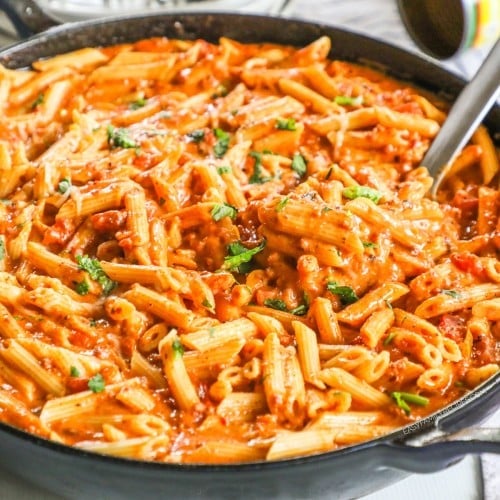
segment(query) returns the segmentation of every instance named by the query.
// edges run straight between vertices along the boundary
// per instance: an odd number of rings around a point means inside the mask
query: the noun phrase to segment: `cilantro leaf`
[[[354,199],[360,197],[368,198],[376,204],[379,202],[382,197],[381,193],[369,187],[365,186],[354,185],[356,186],[350,186],[343,189],[342,194],[345,198]]]
[[[286,119],[284,118],[278,118],[276,121],[275,128],[282,130],[295,131],[296,129],[296,123],[295,119],[291,118]]]
[[[88,383],[88,387],[92,392],[97,393],[103,392],[105,388],[105,382],[103,376],[99,373],[89,379]]]
[[[61,180],[58,185],[58,189],[59,193],[64,194],[71,188],[72,184],[71,185],[71,180],[67,178],[65,178]]]
[[[45,97],[44,93],[40,93],[32,104],[31,107],[32,110],[36,109],[38,106],[44,103]]]
[[[225,217],[230,217],[231,219],[235,219],[237,215],[238,211],[235,207],[225,202],[221,204],[216,203],[211,211],[212,220],[219,221]]]
[[[460,297],[460,293],[454,290],[448,290],[445,289],[441,290],[441,293],[449,296],[455,299],[457,299]]]
[[[218,139],[213,149],[216,158],[222,158],[228,150],[229,146],[230,138],[230,134],[219,128],[215,128],[214,131],[215,137]]]
[[[186,134],[187,136],[192,142],[199,143],[203,140],[205,136],[205,132],[201,129],[197,129],[190,132]]]
[[[103,270],[98,260],[87,255],[81,256],[81,255],[76,256],[76,261],[80,269],[86,271],[89,275],[91,279],[98,282],[101,286],[105,295],[109,295],[116,285],[116,282],[112,281],[106,274]]]
[[[173,341],[172,346],[172,347],[174,354],[174,356],[175,358],[182,357],[184,353],[184,348],[182,344],[178,338],[177,338]]]
[[[73,377],[79,377],[80,375],[80,373],[77,367],[73,366],[71,366],[70,369],[70,376]]]
[[[342,304],[345,305],[351,304],[355,302],[359,299],[355,292],[351,287],[347,286],[338,285],[335,281],[329,281],[326,286],[327,290],[334,294],[338,296]]]
[[[205,298],[202,302],[202,306],[212,311],[214,309],[214,305],[207,299]]]
[[[219,166],[221,167],[217,167],[217,172],[220,176],[221,175],[228,173],[231,173],[232,171],[231,167],[229,166]]]
[[[287,204],[289,200],[289,198],[288,197],[284,197],[278,202],[275,208],[276,213],[277,212],[281,212],[284,209]]]
[[[267,307],[278,310],[283,311],[288,311],[287,305],[286,304],[282,299],[276,298],[269,298],[264,300],[264,305]]]
[[[88,294],[90,287],[88,283],[84,279],[84,281],[77,283],[75,287],[75,290],[78,294],[83,296],[84,295]]]
[[[364,248],[374,248],[372,249],[378,248],[378,245],[376,243],[367,241],[363,241],[362,244]]]
[[[304,303],[288,311],[292,314],[298,316],[302,316],[306,314],[308,310],[308,304]]]
[[[248,154],[255,160],[254,165],[253,173],[249,180],[249,184],[261,184],[266,182],[271,179],[268,177],[264,177],[262,171],[262,153],[257,152],[253,151]]]
[[[386,346],[392,343],[393,339],[395,338],[396,334],[395,332],[392,332],[384,339],[383,344],[385,346]]]
[[[107,130],[108,143],[111,148],[115,148],[119,147],[124,148],[138,148],[139,146],[133,139],[129,137],[128,129],[124,128],[117,128],[112,125],[108,125]]]
[[[264,305],[270,308],[290,313],[291,314],[299,316],[304,315],[307,313],[309,306],[306,299],[305,299],[304,303],[294,308],[289,310],[286,304],[282,299],[276,298],[269,298],[264,300]]]
[[[296,153],[293,157],[291,166],[292,170],[296,172],[299,176],[299,177],[303,177],[306,174],[307,170],[307,164],[305,159],[300,153]]]
[[[361,96],[354,97],[346,96],[339,95],[334,98],[334,102],[337,104],[344,106],[361,106],[363,103],[363,97]]]
[[[242,273],[248,272],[248,266],[244,266],[252,260],[253,256],[262,251],[266,244],[266,240],[263,240],[258,246],[251,249],[244,247],[240,241],[235,242],[228,245],[228,249],[229,255],[225,257],[224,261],[223,268],[232,271]]]
[[[425,406],[429,403],[429,399],[425,397],[416,394],[404,392],[392,392],[391,396],[395,401],[398,407],[401,408],[408,416],[411,412],[411,409],[408,404],[409,403],[421,406]]]
[[[139,98],[129,104],[129,108],[132,110],[135,110],[139,109],[143,107],[147,104],[147,99],[143,97],[139,97]]]

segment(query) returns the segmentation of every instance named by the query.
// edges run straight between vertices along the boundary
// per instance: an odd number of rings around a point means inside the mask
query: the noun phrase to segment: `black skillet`
[[[38,438],[0,423],[0,467],[32,483],[69,498],[87,499],[240,499],[314,499],[353,498],[373,492],[400,480],[412,472],[434,472],[450,466],[469,453],[500,453],[500,430],[472,428],[498,408],[500,403],[500,373],[451,405],[420,421],[385,436],[357,445],[319,455],[276,462],[233,465],[183,465],[152,463],[97,455]],[[462,80],[432,63],[408,52],[364,36],[327,26],[294,20],[234,14],[156,14],[74,23],[52,28],[57,22],[46,15],[34,1],[0,0],[0,7],[6,11],[21,36],[26,37],[43,29],[50,29],[0,52],[0,63],[12,68],[27,67],[34,60],[83,47],[134,41],[145,37],[164,36],[188,39],[202,38],[215,42],[221,35],[245,42],[273,42],[302,46],[325,34],[332,38],[332,57],[371,64],[395,76],[451,99],[458,94],[464,84]],[[500,135],[500,109],[497,105],[489,114],[486,123],[494,137]]]

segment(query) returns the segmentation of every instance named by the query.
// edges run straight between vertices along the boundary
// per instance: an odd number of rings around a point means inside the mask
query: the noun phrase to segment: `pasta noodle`
[[[284,459],[332,450],[385,434],[443,408],[499,371],[500,301],[498,151],[482,125],[452,165],[435,201],[426,196],[433,182],[421,160],[445,118],[445,105],[406,84],[352,63],[329,60],[330,40],[324,37],[300,49],[269,44],[242,44],[224,37],[219,44],[154,38],[120,46],[86,48],[34,62],[31,69],[0,71],[0,421],[86,451],[160,462],[227,463]]]

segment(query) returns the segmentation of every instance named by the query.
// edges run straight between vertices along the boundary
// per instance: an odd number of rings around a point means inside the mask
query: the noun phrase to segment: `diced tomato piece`
[[[102,213],[91,215],[91,221],[93,226],[96,231],[105,232],[115,232],[121,228],[124,224],[127,217],[127,215],[124,211],[116,210],[110,210]]]
[[[49,228],[45,231],[43,240],[43,244],[48,246],[55,245],[64,245],[71,237],[75,230],[74,222],[70,219],[59,219],[53,226]]]
[[[466,331],[466,327],[462,318],[449,314],[444,314],[441,319],[438,326],[439,330],[447,337],[457,342],[462,342],[465,336]]]
[[[71,393],[75,393],[84,391],[88,390],[88,378],[80,377],[69,377],[66,381],[66,385],[69,390]]]
[[[479,257],[471,253],[464,253],[458,254],[456,253],[451,255],[451,260],[456,267],[462,271],[470,273],[479,278],[486,278],[486,270]]]

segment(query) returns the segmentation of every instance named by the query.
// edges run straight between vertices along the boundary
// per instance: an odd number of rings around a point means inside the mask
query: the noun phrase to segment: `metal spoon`
[[[473,78],[464,88],[452,107],[441,129],[423,158],[421,164],[427,167],[430,173],[435,179],[431,192],[432,197],[435,197],[441,183],[445,177],[453,159],[470,138],[482,119],[500,95],[500,38],[491,50]]]

